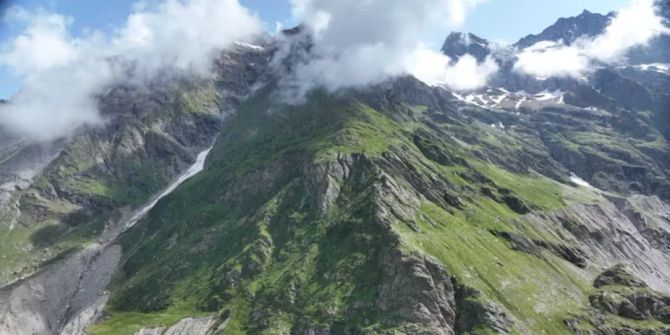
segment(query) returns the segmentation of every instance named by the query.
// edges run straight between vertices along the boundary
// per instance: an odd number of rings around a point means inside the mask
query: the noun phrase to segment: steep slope
[[[79,244],[81,239],[92,238],[101,233],[107,219],[114,210],[129,206],[137,206],[159,190],[191,163],[195,154],[193,148],[202,148],[212,140],[217,132],[219,121],[215,92],[208,93],[197,86],[190,93],[187,87],[182,86],[164,91],[177,98],[173,101],[152,101],[150,93],[140,94],[130,99],[122,92],[117,100],[124,102],[119,106],[105,105],[116,111],[132,111],[135,104],[145,104],[140,107],[140,115],[123,114],[113,120],[108,128],[81,133],[68,142],[43,171],[35,176],[31,186],[15,190],[7,216],[17,224],[2,227],[13,236],[11,245],[3,244],[6,263],[2,267],[2,278],[5,283],[10,278],[31,273],[34,269],[30,266],[20,269],[15,267],[26,263],[26,257],[32,257],[36,254],[42,259],[47,260]],[[187,105],[186,98],[196,102],[191,106]],[[32,244],[36,250],[24,249]],[[173,93],[178,89],[182,91],[178,96]],[[173,106],[172,114],[166,109]]]
[[[17,334],[74,334],[87,326],[100,299],[106,300],[100,291],[106,287],[115,271],[121,250],[114,242],[135,209],[148,202],[196,161],[196,155],[213,143],[224,117],[232,112],[261,77],[261,72],[269,58],[263,48],[242,46],[221,56],[219,63],[220,75],[212,79],[200,80],[170,75],[158,79],[146,86],[118,87],[101,97],[100,106],[102,116],[109,120],[106,127],[81,130],[71,138],[47,145],[24,145],[25,140],[18,139],[20,152],[1,164],[0,168],[8,177],[24,175],[26,166],[35,171],[35,160],[26,151],[55,147],[55,154],[43,160],[43,167],[18,181],[8,181],[2,210],[3,218],[0,225],[0,284],[0,333]]]
[[[536,131],[521,122],[506,132],[481,119],[495,117],[495,113],[459,108],[448,91],[429,88],[412,79],[402,79],[363,93],[352,92],[336,97],[316,92],[304,106],[287,106],[277,102],[270,87],[254,96],[226,123],[204,171],[157,205],[148,218],[123,236],[122,268],[112,287],[110,303],[92,334],[132,334],[142,329],[146,334],[183,322],[217,333],[306,333],[321,334],[360,333],[455,334],[478,333],[569,334],[599,312],[587,302],[593,291],[592,282],[603,269],[632,259],[635,253],[615,254],[607,246],[625,246],[616,236],[603,235],[597,244],[569,237],[542,212],[581,216],[583,206],[614,206],[597,191],[568,183],[568,172],[553,160]],[[639,204],[658,204],[644,213],[659,224],[660,237],[668,232],[667,204],[643,197]],[[611,329],[664,329],[662,323],[612,318]],[[639,235],[656,253],[658,264],[667,264],[668,256],[657,233]],[[583,224],[595,229],[597,224],[626,227],[615,218],[624,209],[615,205],[612,213]],[[661,272],[653,287],[667,293],[667,275]],[[635,273],[648,280],[649,274],[638,269]]]
[[[160,102],[142,109],[144,117],[153,117],[153,122],[128,116],[126,120],[117,119],[109,128],[82,133],[65,145],[61,153],[37,176],[33,185],[15,193],[16,225],[2,228],[8,232],[3,237],[8,243],[3,244],[4,257],[3,275],[15,281],[0,290],[0,333],[14,334],[33,333],[42,334],[59,333],[72,317],[104,296],[98,294],[110,281],[120,254],[120,247],[107,245],[119,231],[119,220],[134,207],[147,200],[175,177],[193,161],[193,151],[209,144],[213,139],[220,123],[217,109],[210,108],[212,100],[194,98],[195,104],[191,110],[176,108],[173,114],[165,113],[168,102]],[[145,95],[137,100],[124,100],[131,104],[148,100]],[[189,89],[181,85],[182,92],[189,95]],[[164,113],[162,117],[157,117],[156,112]]]

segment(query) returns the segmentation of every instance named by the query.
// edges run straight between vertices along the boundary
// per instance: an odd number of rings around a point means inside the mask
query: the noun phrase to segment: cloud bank
[[[141,0],[124,24],[108,33],[90,32],[82,36],[70,35],[71,18],[41,10],[30,12],[14,6],[7,11],[4,20],[25,28],[21,34],[0,47],[0,64],[7,67],[23,80],[22,90],[7,104],[0,107],[0,122],[5,128],[34,139],[46,141],[65,136],[82,125],[98,125],[104,123],[97,110],[97,97],[111,87],[120,83],[145,83],[165,69],[201,75],[208,75],[213,57],[236,41],[249,42],[263,30],[263,23],[236,0],[165,0],[151,7]],[[312,47],[292,66],[288,85],[296,98],[316,87],[323,87],[330,91],[367,86],[395,76],[410,74],[431,85],[441,85],[457,90],[473,90],[486,85],[489,78],[499,70],[492,57],[480,62],[468,54],[455,61],[427,46],[428,32],[444,31],[462,24],[471,10],[485,0],[427,0],[416,2],[401,0],[291,0],[294,17],[302,22],[311,39]],[[630,6],[621,10],[601,36],[579,39],[570,46],[557,42],[542,42],[518,53],[514,70],[544,78],[552,76],[583,77],[595,64],[621,62],[630,48],[645,44],[658,35],[668,33],[651,0],[633,0]]]
[[[353,87],[362,87],[382,81],[393,76],[412,74],[422,80],[434,85],[445,85],[459,89],[472,89],[482,85],[494,66],[493,62],[478,64],[466,56],[453,66],[448,57],[425,46],[426,32],[440,31],[461,24],[470,10],[483,1],[479,0],[429,0],[419,1],[393,0],[342,0],[338,1],[324,0],[292,0],[294,15],[302,21],[311,35],[313,45],[308,55],[294,67],[292,84],[299,97],[314,87],[323,87],[331,91]]]
[[[492,57],[488,57],[480,64],[474,56],[467,54],[461,57],[454,63],[449,57],[425,48],[421,48],[416,51],[412,60],[408,65],[408,72],[429,85],[438,86],[443,85],[458,91],[464,91],[473,90],[485,86],[489,78],[499,70],[499,66]]]
[[[620,10],[613,19],[603,34],[592,38],[582,38],[567,46],[561,42],[541,42],[520,52],[515,66],[515,70],[541,78],[546,78],[552,76],[559,76],[581,78],[597,63],[604,63],[611,64],[623,61],[626,55],[631,48],[648,44],[652,39],[662,34],[670,33],[669,29],[664,25],[663,18],[658,15],[654,0],[633,0],[629,6]]]
[[[83,125],[97,125],[103,122],[97,110],[97,96],[113,85],[123,82],[145,83],[165,68],[200,75],[208,75],[214,57],[222,50],[233,45],[235,41],[249,41],[262,32],[262,23],[236,0],[167,0],[155,6],[147,6],[139,2],[125,24],[109,34],[93,32],[81,37],[74,37],[68,32],[73,19],[41,10],[29,12],[18,7],[11,8],[4,19],[11,23],[25,26],[23,33],[0,47],[0,65],[4,65],[23,79],[21,91],[7,104],[0,108],[0,123],[11,131],[37,140],[46,141],[66,136],[74,129]]]

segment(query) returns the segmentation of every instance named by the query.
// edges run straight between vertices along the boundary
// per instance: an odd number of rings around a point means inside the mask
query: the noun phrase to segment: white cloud
[[[515,66],[515,70],[542,78],[553,76],[568,76],[578,78],[582,77],[592,69],[595,62],[613,63],[623,61],[626,54],[631,48],[647,44],[654,38],[660,35],[669,33],[668,27],[664,26],[662,17],[658,15],[654,0],[633,0],[629,6],[620,10],[608,26],[603,34],[592,38],[584,38],[576,41],[568,47],[562,43],[541,42],[536,45],[523,50],[518,55],[518,60]]]
[[[248,40],[263,30],[262,23],[236,0],[166,0],[156,7],[135,12],[129,16],[126,26],[119,30],[112,44],[114,48],[139,61],[143,70],[154,70],[165,67],[172,67],[182,70],[195,71],[201,74],[207,73],[211,65],[211,61],[217,53],[233,44],[236,40]]]
[[[155,6],[137,5],[125,24],[110,34],[96,32],[75,39],[67,32],[72,19],[40,10],[33,14],[16,8],[10,12],[26,25],[25,31],[8,43],[0,47],[0,63],[23,77],[22,90],[0,109],[0,123],[10,130],[37,140],[48,140],[69,135],[72,130],[83,125],[97,125],[103,123],[97,109],[97,96],[113,85],[128,81],[142,84],[166,68],[201,75],[208,74],[214,57],[221,51],[233,45],[235,41],[249,41],[262,31],[262,23],[235,0],[167,0]]]
[[[478,63],[476,58],[470,55],[463,55],[455,64],[451,64],[451,59],[445,55],[423,48],[417,50],[415,54],[416,59],[410,63],[409,71],[417,78],[430,85],[445,85],[455,90],[462,91],[474,90],[486,85],[489,77],[496,73],[499,68],[498,64],[489,56],[483,63]]]
[[[41,71],[70,62],[76,55],[76,47],[68,32],[68,27],[72,20],[66,17],[39,10],[34,16],[30,17],[28,13],[19,8],[13,8],[6,19],[19,23],[28,23],[28,28],[7,45],[0,56],[0,64],[8,66],[19,75],[25,75],[35,71]]]
[[[78,127],[84,125],[101,125],[103,121],[97,112],[97,103],[95,96],[120,77],[119,74],[106,64],[96,60],[81,62],[76,66],[56,68],[25,79],[22,90],[8,104],[0,109],[0,121],[6,129],[39,141],[46,141],[67,135]]]
[[[303,22],[312,36],[313,47],[293,69],[294,78],[289,85],[294,89],[299,97],[316,86],[324,87],[331,91],[352,87],[360,87],[380,82],[390,77],[405,74],[412,74],[438,85],[437,79],[442,79],[441,84],[457,83],[458,87],[473,87],[474,83],[486,82],[480,78],[461,78],[457,80],[450,76],[480,76],[489,72],[464,71],[473,67],[468,57],[451,70],[443,55],[425,49],[423,41],[428,34],[464,23],[467,12],[483,0],[431,0],[417,1],[395,0],[342,0],[338,1],[324,0],[292,0],[293,14]],[[429,65],[426,61],[440,66],[432,71],[439,71],[437,75],[430,74]]]
[[[464,23],[466,18],[469,11],[473,9],[479,4],[486,0],[458,0],[456,1],[448,1],[449,15],[451,22],[456,25],[460,25]]]
[[[612,62],[621,59],[630,48],[640,45],[645,45],[652,39],[664,33],[668,33],[668,29],[664,26],[662,17],[658,15],[656,6],[654,0],[634,0],[631,5],[619,11],[617,15],[607,28],[604,34],[599,36],[588,44],[586,50],[588,55],[593,58],[607,62]]]
[[[571,77],[579,78],[589,69],[590,61],[589,57],[585,55],[582,49],[576,46],[566,46],[562,43],[550,42],[539,42],[539,43],[522,51],[518,55],[518,59],[514,67],[518,71],[522,72],[544,79],[552,76]]]

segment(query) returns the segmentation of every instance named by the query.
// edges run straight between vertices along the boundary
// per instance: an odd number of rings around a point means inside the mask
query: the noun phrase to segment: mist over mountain
[[[570,45],[578,39],[586,37],[594,37],[603,33],[611,20],[617,14],[613,13],[606,15],[590,12],[586,10],[582,13],[575,17],[559,19],[556,23],[546,29],[539,34],[535,35],[529,35],[521,39],[514,45],[521,49],[533,46],[539,42],[548,41],[563,41],[566,45]]]
[[[118,29],[81,38],[70,35],[71,19],[54,13],[13,8],[12,17],[27,29],[0,50],[0,62],[24,78],[24,89],[8,101],[0,101],[0,335],[353,334],[519,334],[660,335],[670,333],[670,2],[638,0],[612,14],[578,13],[506,46],[466,32],[447,33],[439,51],[418,37],[428,30],[453,31],[481,1],[291,1],[298,27],[266,34],[258,17],[235,0],[170,0],[138,7]]]

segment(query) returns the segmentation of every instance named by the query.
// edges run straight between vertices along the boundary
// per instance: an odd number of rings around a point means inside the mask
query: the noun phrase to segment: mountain
[[[121,232],[133,209],[149,202],[195,161],[198,153],[212,144],[219,131],[224,117],[237,107],[241,99],[261,76],[260,70],[267,57],[254,48],[242,48],[219,58],[219,80],[194,80],[176,77],[158,79],[148,87],[123,86],[113,89],[100,100],[101,113],[111,121],[105,128],[83,129],[70,139],[48,144],[32,144],[24,139],[7,133],[3,139],[2,184],[0,263],[0,334],[27,334],[76,333],[88,325],[76,317],[100,299],[100,293],[110,282],[120,250],[110,245]]]
[[[272,60],[288,41],[296,56],[311,45],[298,27],[254,45],[240,45],[217,58],[215,72],[208,80],[166,75],[143,87],[122,84],[101,97],[100,110],[111,121],[105,128],[82,128],[71,138],[39,145],[4,130],[0,133],[0,215],[0,334],[138,334],[315,334],[668,334],[670,323],[670,73],[660,64],[603,67],[584,80],[554,78],[540,79],[514,74],[486,41],[472,34],[454,33],[447,38],[443,51],[455,60],[468,53],[481,60],[491,54],[502,64],[502,74],[486,89],[464,93],[427,85],[411,77],[399,77],[365,88],[338,92],[312,91],[301,104],[287,103],[281,94],[286,72]],[[544,36],[588,36],[592,25],[582,22],[605,17],[585,12],[577,19],[564,19]],[[287,58],[280,65],[289,68],[300,59]]]
[[[604,15],[590,12],[586,10],[576,17],[565,18],[561,18],[555,23],[541,32],[540,34],[527,36],[518,41],[515,46],[522,49],[532,46],[541,41],[552,41],[556,42],[561,41],[567,45],[570,45],[578,39],[597,36],[603,32],[614,16],[614,13]]]
[[[453,32],[446,39],[442,48],[442,52],[454,61],[467,54],[474,56],[478,62],[483,62],[487,56],[491,54],[490,43],[486,40],[470,33],[465,33]]]
[[[517,42],[513,46],[519,49],[524,49],[543,41],[562,42],[567,45],[570,45],[580,38],[592,38],[603,33],[615,14],[614,12],[604,15],[590,12],[586,10],[576,17],[562,18],[539,34],[535,35],[528,35]],[[670,36],[664,34],[651,40],[648,44],[632,49],[627,56],[629,64],[670,63]],[[657,1],[659,9],[659,13],[666,19],[666,26],[670,27],[670,6],[667,1]]]
[[[639,157],[653,142],[663,143],[657,161],[667,170],[668,142],[656,131],[654,139],[641,140],[638,150],[629,143],[631,136],[617,127],[620,116],[586,112],[542,111],[520,118],[511,113],[493,113],[460,105],[449,93],[407,78],[361,92],[336,97],[316,92],[300,108],[276,103],[271,86],[255,94],[225,124],[203,172],[163,201],[143,224],[125,234],[120,242],[125,254],[119,276],[112,289],[107,318],[94,328],[94,333],[132,332],[140,328],[170,323],[176,319],[205,315],[203,322],[224,333],[408,333],[440,334],[477,332],[565,333],[595,328],[605,333],[619,329],[663,329],[665,297],[654,290],[665,291],[670,285],[669,278],[655,272],[670,260],[663,246],[670,231],[670,207],[655,195],[667,199],[668,184],[644,196],[618,196],[609,192],[638,182],[637,178],[652,172],[635,171],[642,162],[621,165],[622,156]],[[593,167],[601,191],[570,182],[573,149],[584,159],[574,167]],[[619,311],[616,306],[630,300],[631,311]],[[641,301],[659,301],[648,312]],[[615,277],[609,285],[595,278]],[[604,141],[611,141],[610,151],[602,151]],[[620,263],[630,264],[631,268],[612,267]],[[618,277],[635,278],[622,284]],[[136,313],[146,313],[147,318],[137,319]],[[668,180],[664,174],[653,180]]]

